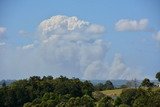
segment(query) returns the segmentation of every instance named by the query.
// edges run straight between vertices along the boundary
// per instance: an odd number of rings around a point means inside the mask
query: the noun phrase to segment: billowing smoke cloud
[[[105,31],[104,27],[100,25],[94,24],[81,20],[76,17],[71,17],[59,15],[58,16],[54,16],[41,22],[38,27],[37,40],[31,44],[25,46],[17,47],[13,47],[7,46],[9,47],[4,48],[3,53],[1,50],[2,55],[0,57],[4,60],[0,62],[0,68],[1,78],[8,76],[9,79],[14,77],[18,78],[27,77],[33,75],[51,75],[55,76],[64,75],[71,77],[77,77],[87,79],[132,79],[136,75],[131,72],[132,71],[122,60],[121,56],[116,55],[114,59],[112,64],[108,64],[105,58],[110,46],[108,42],[104,40],[102,35]],[[126,78],[129,74],[133,74],[131,76],[132,78]]]
[[[136,31],[143,30],[147,27],[148,23],[148,20],[146,19],[142,19],[138,21],[136,20],[122,19],[118,21],[115,25],[115,29],[118,31]]]
[[[121,55],[119,54],[115,54],[113,61],[111,64],[109,64],[105,62],[100,61],[94,62],[88,66],[84,74],[85,79],[86,78],[93,79],[93,78],[98,79],[125,79],[129,80],[137,78],[139,79],[143,78],[141,76],[141,71],[135,70],[127,66],[123,60]]]
[[[87,22],[80,20],[76,17],[58,16],[54,16],[49,19],[44,21],[40,23],[39,27],[41,46],[42,57],[46,62],[50,62],[50,64],[52,64],[57,67],[57,71],[61,71],[66,73],[63,74],[70,74],[81,75],[82,78],[86,68],[92,63],[99,60],[102,61],[104,59],[109,46],[107,42],[101,39],[101,35],[105,30],[103,26],[98,25]]]
[[[99,38],[100,34],[104,32],[105,30],[105,28],[103,26],[95,24],[92,24],[88,22],[81,20],[80,20],[76,17],[70,17],[58,15],[59,16],[54,16],[49,19],[45,20],[44,21],[40,23],[39,28],[40,33],[42,41],[43,40],[51,38],[56,38],[63,39],[71,41],[82,41],[95,39]]]

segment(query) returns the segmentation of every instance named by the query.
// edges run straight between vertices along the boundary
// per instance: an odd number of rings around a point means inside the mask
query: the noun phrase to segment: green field
[[[108,90],[100,91],[104,94],[110,96],[118,96],[122,93],[122,89],[116,89],[112,90]]]
[[[110,96],[119,96],[122,92],[123,89],[115,89],[111,90],[108,90],[100,91],[104,94]],[[154,91],[159,90],[160,88],[159,87],[155,87],[150,90]],[[145,89],[145,88],[144,87],[144,89]]]

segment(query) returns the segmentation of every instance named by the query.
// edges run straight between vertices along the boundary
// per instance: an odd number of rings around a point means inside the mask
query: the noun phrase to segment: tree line
[[[28,79],[26,79],[18,80],[9,85],[7,85],[3,84],[3,85],[0,89],[0,107],[159,107],[160,105],[160,89],[155,90],[152,88],[153,84],[154,83],[151,83],[149,79],[144,79],[141,84],[141,86],[147,87],[149,88],[138,87],[140,88],[124,88],[122,92],[119,96],[114,97],[105,95],[100,91],[103,90],[108,90],[113,89],[115,88],[111,81],[107,81],[103,84],[98,84],[94,86],[90,81],[82,81],[77,78],[68,79],[67,77],[61,76],[57,78],[53,78],[52,76],[45,76],[41,78],[41,77],[37,76],[33,76]],[[160,72],[156,73],[156,77],[160,82]]]
[[[69,79],[66,77],[61,76],[58,78],[53,79],[53,77],[51,76],[45,76],[42,78],[41,78],[38,76],[34,76],[27,79],[19,80],[14,82],[8,86],[4,86],[1,88],[0,89],[0,107],[20,107],[24,106],[25,103],[29,102],[33,103],[33,105],[38,102],[39,104],[39,101],[43,101],[42,103],[50,101],[56,105],[63,101],[67,100],[67,98],[76,97],[85,97],[84,95],[92,96],[91,95],[94,90],[94,86],[88,81],[85,81],[83,82],[76,78],[70,79]],[[47,96],[50,96],[48,100],[47,101],[45,100]]]

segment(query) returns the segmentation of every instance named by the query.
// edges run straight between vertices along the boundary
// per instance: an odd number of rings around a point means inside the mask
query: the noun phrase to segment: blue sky
[[[0,62],[0,78],[3,79],[7,78],[10,79],[21,78],[25,78],[32,75],[54,75],[56,76],[61,75],[65,75],[71,77],[75,76],[76,77],[87,79],[94,79],[93,77],[96,76],[95,79],[127,79],[139,78],[143,78],[147,77],[153,80],[155,75],[160,69],[160,41],[158,33],[160,30],[160,15],[159,10],[160,0],[123,0],[119,1],[115,0],[100,0],[102,1],[94,0],[48,0],[13,0],[15,1],[7,0],[0,0],[0,27],[5,29],[0,32],[0,58],[2,59]],[[102,37],[93,38],[91,39],[93,43],[88,42],[80,40],[87,50],[91,50],[89,46],[98,43],[95,41],[101,40],[106,43],[107,49],[101,53],[98,53],[96,57],[105,57],[98,59],[90,58],[86,66],[84,63],[85,62],[75,65],[71,63],[71,65],[67,64],[64,60],[58,57],[64,56],[69,59],[67,61],[80,62],[76,58],[83,57],[87,60],[86,56],[76,56],[74,61],[69,58],[68,55],[58,54],[62,56],[56,56],[59,51],[57,47],[53,46],[53,44],[49,47],[44,47],[50,50],[43,50],[41,46],[41,35],[38,30],[41,22],[51,18],[58,15],[63,16],[67,16],[66,20],[70,20],[69,18],[73,16],[77,17],[79,21],[82,20],[98,26],[94,27],[94,29],[101,29],[102,32],[98,31],[101,34],[94,34],[94,31],[87,35],[99,35]],[[121,20],[123,20],[123,22],[129,24],[121,31],[116,30],[116,23]],[[68,44],[68,39],[66,44],[61,44],[60,47],[69,46],[66,48],[71,50],[66,50],[68,54],[72,56],[73,49]],[[146,24],[139,28],[140,24],[135,26],[130,24],[134,21],[137,23],[144,20]],[[37,69],[40,65],[39,62],[32,61],[31,59],[36,60],[41,58],[41,63],[45,67]],[[28,45],[33,49],[23,52],[23,48]],[[44,51],[46,51],[47,57],[42,58],[41,54],[43,54]],[[92,50],[83,54],[88,54],[94,52],[96,56],[96,51]],[[80,54],[84,47],[77,47],[81,50],[77,50]],[[125,75],[134,75],[136,73],[134,77],[125,77]],[[120,78],[117,77],[121,74],[124,74],[124,76]],[[75,32],[82,36],[84,34],[80,32]],[[50,61],[42,61],[44,59],[50,59]],[[106,75],[102,78],[99,74]],[[122,23],[118,25],[123,28]],[[54,56],[59,59],[55,61]],[[90,25],[86,25],[90,30]],[[56,51],[51,52],[52,48]],[[44,35],[50,37],[53,35]],[[97,67],[94,70],[93,65]],[[120,66],[116,70],[116,66]],[[54,64],[58,61],[59,64]],[[105,47],[98,47],[103,49]],[[43,41],[47,40],[46,37]],[[55,21],[55,18],[51,19]],[[105,31],[102,31],[103,29],[104,27]],[[54,35],[54,31],[51,33]],[[67,35],[70,35],[67,31]],[[66,51],[62,49],[64,53]],[[37,67],[33,67],[34,64]],[[81,67],[81,65],[85,65],[85,66]],[[26,55],[27,59],[24,58]],[[59,43],[63,41],[59,41]],[[37,59],[36,58],[39,55]]]

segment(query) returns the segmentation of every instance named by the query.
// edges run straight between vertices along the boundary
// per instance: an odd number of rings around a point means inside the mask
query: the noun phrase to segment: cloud
[[[7,44],[4,42],[0,42],[0,46],[3,46]]]
[[[86,31],[89,33],[98,34],[104,33],[105,29],[104,27],[99,25],[93,24],[89,26]]]
[[[24,46],[18,46],[21,48],[9,47],[4,52],[7,54],[2,54],[2,57],[5,58],[0,64],[1,66],[0,71],[4,71],[7,74],[13,74],[9,71],[16,71],[16,74],[10,75],[11,76],[18,75],[18,77],[26,75],[34,75],[33,73],[37,74],[36,75],[40,74],[59,75],[82,77],[87,66],[93,62],[97,60],[103,60],[108,50],[109,46],[108,42],[102,39],[102,35],[101,35],[105,30],[103,26],[95,24],[90,23],[86,21],[81,20],[76,17],[71,17],[59,15],[58,16],[54,16],[41,22],[38,27],[37,39],[34,41],[38,41],[36,43],[32,43]],[[19,32],[22,33],[24,32]]]
[[[7,29],[4,27],[0,27],[0,38],[4,35]]]
[[[3,59],[0,62],[0,71],[3,71],[1,77],[5,77],[2,75],[7,75],[7,77],[22,77],[34,75],[51,75],[55,76],[64,75],[70,77],[77,77],[87,79],[122,79],[130,73],[130,68],[125,65],[121,59],[116,56],[112,64],[109,64],[105,58],[110,47],[110,43],[103,39],[103,36],[106,29],[102,26],[97,24],[93,24],[89,22],[81,20],[76,17],[71,17],[59,15],[58,16],[54,16],[41,22],[38,27],[37,39],[33,43],[23,46],[19,48],[11,47],[6,48],[2,53],[0,57]],[[123,77],[120,76],[122,73]]]
[[[159,31],[154,35],[154,39],[159,43],[160,43],[160,31]]]
[[[106,64],[105,63],[105,62],[98,60],[100,61],[95,61],[89,64],[85,70],[83,77],[83,79],[96,80],[103,80],[110,79],[108,78],[109,76],[105,74],[109,73],[108,69],[108,65]]]
[[[105,62],[99,61],[95,61],[90,64],[85,71],[84,76],[83,78],[86,79],[100,79],[104,80],[109,79],[125,79],[129,80],[137,78],[135,79],[142,79],[141,74],[140,76],[141,72],[142,71],[128,67],[124,62],[122,56],[119,54],[115,54],[113,61],[111,64],[109,64]]]
[[[42,43],[42,47],[40,47],[41,51],[41,55],[44,60],[44,61],[49,62],[53,65],[57,67],[57,71],[64,71],[63,75],[64,74],[68,74],[68,73],[78,75],[80,74],[81,76],[82,77],[86,68],[93,62],[98,60],[103,61],[104,58],[108,50],[109,46],[107,42],[101,39],[91,40],[93,41],[80,40],[82,39],[72,42],[74,41],[70,41],[70,39],[60,39],[56,36],[54,37],[53,35],[52,39],[50,36],[49,40],[46,41]]]
[[[77,39],[81,40],[83,39],[90,40],[91,38],[93,39],[98,37],[96,36],[102,36],[98,34],[104,33],[105,29],[103,26],[95,24],[92,24],[86,21],[80,20],[76,17],[71,17],[59,15],[55,16],[54,16],[49,19],[47,19],[41,22],[39,26],[40,36],[41,34],[41,39],[46,39],[52,36],[53,35],[66,35],[62,37],[64,38],[63,39],[77,40]]]
[[[118,21],[115,25],[115,29],[118,31],[139,31],[143,30],[147,27],[148,23],[148,19],[142,19],[138,21],[136,20],[124,19],[122,19]]]
[[[34,47],[34,44],[29,44],[24,46],[21,48],[25,50],[26,49],[30,49]]]
[[[128,80],[137,78],[140,79],[141,79],[140,73],[142,72],[136,69],[131,68],[125,64],[125,63],[121,55],[119,54],[115,54],[114,60],[113,61],[111,65],[110,64],[109,72],[110,70],[109,75],[110,78],[111,76],[111,79],[117,78],[120,79],[128,79]]]

